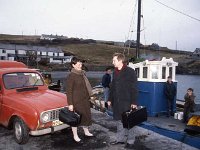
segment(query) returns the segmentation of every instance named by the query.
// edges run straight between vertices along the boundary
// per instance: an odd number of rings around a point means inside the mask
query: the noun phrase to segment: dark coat
[[[121,120],[121,114],[125,111],[130,110],[131,106],[131,104],[135,104],[136,106],[137,90],[137,79],[136,75],[135,70],[132,69],[126,66],[122,68],[123,69],[119,72],[118,72],[115,70],[113,74],[113,79],[111,84],[109,100],[111,103],[113,107],[113,118],[116,120]]]
[[[187,94],[186,93],[184,97],[185,101],[184,108],[189,108],[190,111],[193,111],[195,103],[194,104],[195,95],[193,94],[190,96]]]
[[[91,125],[91,113],[89,99],[89,95],[88,91],[86,87],[85,81],[83,77],[83,75],[79,75],[71,72],[67,77],[67,80],[66,85],[67,83],[66,89],[67,95],[68,105],[73,105],[75,110],[82,115],[81,121],[80,125],[84,126],[88,126]]]
[[[184,107],[183,122],[187,122],[188,121],[188,117],[190,113],[190,112],[194,112],[194,107],[195,103],[194,102],[195,96],[193,93],[190,97],[187,93],[184,97],[185,101]]]
[[[164,88],[164,92],[168,100],[169,100],[173,101],[175,97],[177,92],[175,84],[172,82],[171,84],[167,81]]]
[[[110,88],[111,79],[111,75],[107,73],[103,75],[105,76],[102,77],[102,86],[105,88]]]

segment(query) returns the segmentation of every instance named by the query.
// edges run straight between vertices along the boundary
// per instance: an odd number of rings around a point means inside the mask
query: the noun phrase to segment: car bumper
[[[56,126],[53,127],[47,128],[40,130],[32,131],[31,130],[29,134],[35,136],[42,135],[55,132],[57,131],[61,131],[60,130],[70,127],[68,126],[70,125],[64,124]]]

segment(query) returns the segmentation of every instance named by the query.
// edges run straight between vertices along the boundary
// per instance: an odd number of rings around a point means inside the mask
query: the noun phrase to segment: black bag
[[[80,124],[81,120],[81,115],[74,111],[70,111],[67,107],[65,107],[61,109],[59,113],[59,120],[66,124],[67,124],[74,127]]]
[[[130,129],[134,126],[139,124],[147,120],[147,112],[146,107],[142,106],[140,106],[134,109],[132,109],[122,113],[122,123],[124,128],[126,128]]]

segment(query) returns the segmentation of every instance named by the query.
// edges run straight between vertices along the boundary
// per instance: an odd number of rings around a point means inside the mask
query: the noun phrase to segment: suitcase
[[[59,113],[59,120],[62,121],[62,122],[67,124],[73,127],[75,127],[79,125],[81,121],[81,115],[74,111],[70,111],[67,107],[65,107],[61,109]]]
[[[124,128],[130,129],[134,126],[139,124],[147,120],[147,111],[146,107],[142,106],[138,106],[137,109],[133,109],[126,111],[122,113],[122,123]]]

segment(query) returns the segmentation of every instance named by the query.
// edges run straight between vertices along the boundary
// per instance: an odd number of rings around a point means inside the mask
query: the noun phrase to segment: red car
[[[60,109],[67,106],[67,98],[65,94],[58,92],[50,90],[48,88],[45,84],[43,79],[40,73],[36,70],[27,68],[27,66],[22,63],[14,61],[0,61],[0,124],[8,128],[14,129],[14,136],[17,143],[22,144],[26,143],[29,138],[29,134],[34,136],[46,134],[61,130],[70,126],[59,121],[59,113]]]

